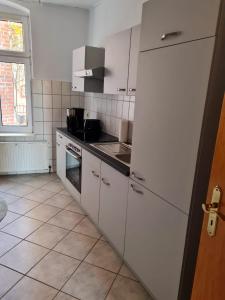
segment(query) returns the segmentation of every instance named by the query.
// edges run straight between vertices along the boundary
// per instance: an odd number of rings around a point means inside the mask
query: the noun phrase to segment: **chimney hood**
[[[86,46],[73,50],[73,65],[72,86],[72,90],[82,92],[91,92],[102,93],[104,85],[104,76],[105,70],[104,66],[105,58],[105,49],[101,48],[88,46]]]

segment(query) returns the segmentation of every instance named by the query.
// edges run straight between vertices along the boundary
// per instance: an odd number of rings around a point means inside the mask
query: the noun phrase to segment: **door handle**
[[[136,89],[134,88],[129,88],[129,92],[136,92]]]
[[[100,176],[93,170],[90,172],[92,173],[94,177],[99,178]]]
[[[222,199],[222,191],[220,187],[218,186],[216,186],[213,190],[212,196],[211,203],[207,204],[203,203],[202,206],[203,212],[209,215],[207,230],[208,234],[210,237],[215,236],[218,218],[222,220],[223,221],[225,221],[225,216],[219,212],[221,197]]]
[[[146,180],[142,177],[141,177],[134,172],[131,173],[132,176],[140,181],[144,181]]]
[[[117,91],[120,92],[125,92],[127,90],[124,88],[118,88]]]
[[[138,194],[142,195],[145,193],[142,191],[137,189],[134,185],[135,184],[131,184],[131,187],[134,192]]]
[[[162,34],[161,39],[163,41],[170,37],[175,37],[180,35],[183,33],[180,31],[173,31],[175,32],[171,32]]]
[[[110,183],[108,182],[103,178],[102,177],[102,181],[106,186],[110,186]]]

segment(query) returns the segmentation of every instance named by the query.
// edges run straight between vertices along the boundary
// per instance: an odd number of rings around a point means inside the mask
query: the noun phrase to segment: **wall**
[[[89,44],[95,46],[101,46],[103,42],[105,37],[112,34],[129,28],[133,26],[141,23],[142,9],[142,4],[147,0],[102,0],[102,2],[90,11],[89,34]]]

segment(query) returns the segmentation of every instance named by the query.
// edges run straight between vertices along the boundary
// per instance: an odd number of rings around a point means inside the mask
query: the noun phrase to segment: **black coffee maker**
[[[68,109],[67,110],[67,129],[70,133],[74,134],[83,132],[84,128],[84,109],[82,108],[70,108]]]

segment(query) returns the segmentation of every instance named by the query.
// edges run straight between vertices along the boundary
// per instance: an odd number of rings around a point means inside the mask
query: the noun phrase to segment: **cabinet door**
[[[84,150],[82,152],[82,180],[81,199],[81,203],[83,207],[89,215],[93,221],[97,224],[98,223],[99,207],[99,203],[100,181],[100,171],[101,161],[97,158],[88,152]]]
[[[216,32],[217,22],[220,4],[221,0],[187,0],[151,0],[144,4],[143,13],[141,39],[141,51],[157,48],[180,43],[199,39],[214,36]],[[165,34],[164,40],[161,38]]]
[[[131,39],[130,53],[129,68],[128,88],[128,95],[135,95],[136,89],[137,74],[138,60],[139,53],[140,47],[140,34],[141,26],[139,25],[132,28]]]
[[[129,62],[130,40],[131,33],[131,29],[124,31],[117,34],[108,38],[105,47],[105,65],[106,71],[105,69],[104,88],[104,94],[122,94],[126,95],[127,91],[128,72]]]
[[[175,208],[131,180],[129,186],[128,203],[125,248],[125,260],[128,264],[135,272],[153,295],[154,299],[163,300],[173,300],[177,299],[182,263],[187,223],[188,216]]]
[[[190,203],[198,149],[203,116],[213,53],[214,43],[214,37],[201,40],[146,52],[140,54],[140,60],[136,101],[131,169],[134,179],[165,199],[186,212],[188,212]]]
[[[83,78],[77,77],[73,75],[72,82],[72,91],[80,92],[84,92],[85,90],[85,79]]]
[[[106,164],[102,162],[101,171],[102,180],[101,184],[100,195],[99,226],[104,233],[120,254],[123,255],[124,253],[125,223],[126,221],[127,193],[128,195],[128,177],[124,176]]]

